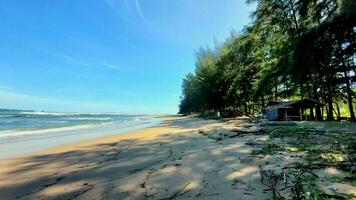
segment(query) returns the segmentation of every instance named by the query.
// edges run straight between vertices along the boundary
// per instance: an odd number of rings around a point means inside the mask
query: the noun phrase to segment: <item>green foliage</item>
[[[353,171],[352,159],[354,159],[356,154],[355,148],[356,132],[349,132],[349,130],[354,131],[353,127],[351,123],[321,122],[310,122],[301,124],[297,123],[286,126],[280,124],[277,126],[268,126],[269,138],[261,149],[254,151],[253,154],[267,155],[271,155],[277,152],[293,152],[288,155],[298,157],[298,164],[286,168],[286,172],[287,182],[291,184],[291,199],[354,199],[354,196],[342,194],[337,191],[326,192],[324,188],[320,188],[319,183],[324,182],[350,184],[355,185],[355,175]],[[318,171],[327,167],[333,167],[343,171],[348,176],[340,176],[336,175],[330,176],[324,176],[323,173],[318,174]]]
[[[306,154],[304,158],[305,161],[310,162],[320,161],[324,158],[320,155],[326,151],[320,150],[322,149],[318,149],[311,147],[313,148],[307,149]]]
[[[269,142],[273,142],[274,139],[285,139],[287,144],[284,148],[285,150],[295,152],[304,152],[304,160],[308,163],[331,164],[335,164],[346,161],[356,155],[356,132],[348,132],[336,131],[343,125],[332,123],[324,123],[328,131],[325,129],[317,129],[310,125],[275,126],[268,127],[269,133]],[[263,148],[263,152],[268,153],[268,145],[275,145],[271,143],[266,145],[267,150]]]
[[[274,138],[281,137],[281,138],[288,137],[305,137],[313,131],[316,131],[309,127],[303,126],[296,125],[292,126],[283,126],[271,127],[270,130],[270,135],[269,133],[270,138]]]
[[[301,194],[302,197],[306,199],[321,200],[328,200],[328,199],[332,200],[334,198],[329,198],[325,196],[325,193],[321,191],[317,185],[315,183],[315,177],[311,176],[308,177],[303,179],[301,184],[308,189],[307,190],[307,191]]]
[[[264,146],[259,150],[256,150],[251,153],[254,155],[259,155],[257,154],[264,155],[273,154],[279,151],[281,151],[285,150],[284,148],[280,146],[275,144],[270,144],[270,143]]]
[[[327,118],[331,120],[334,116],[333,110],[341,102],[346,103],[350,118],[355,121],[353,100],[355,96],[354,87],[356,67],[355,61],[356,47],[356,4],[349,0],[323,0],[319,1],[297,0],[248,0],[247,3],[257,3],[256,9],[252,14],[253,22],[239,34],[232,34],[224,43],[214,50],[208,48],[198,50],[196,57],[196,69],[194,74],[190,74],[183,80],[180,113],[184,114],[220,111],[234,115],[241,114],[252,114],[257,110],[265,105],[266,101],[279,98],[306,97],[328,104]],[[321,113],[317,111],[318,119],[322,118]]]

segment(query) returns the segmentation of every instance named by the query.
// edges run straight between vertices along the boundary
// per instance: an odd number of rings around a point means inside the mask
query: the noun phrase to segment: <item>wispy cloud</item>
[[[113,2],[110,0],[105,0],[105,1],[107,4],[108,5],[112,8],[114,8]]]
[[[68,63],[74,65],[78,65],[88,67],[94,67],[96,68],[97,66],[95,64],[81,60],[72,56],[67,55],[63,54],[56,54],[56,55],[64,60]]]
[[[123,0],[125,1],[119,0],[105,0],[105,1],[109,8],[115,12],[117,14],[126,18],[125,16],[119,8],[120,4],[121,3],[123,2],[125,6],[127,12],[133,17],[137,17],[144,21],[145,21],[145,16],[143,10],[141,9],[141,5],[139,0]]]
[[[143,12],[142,12],[139,0],[135,0],[135,4],[136,10],[139,16],[142,20],[146,20],[145,19]]]
[[[110,63],[106,61],[93,61],[91,62],[86,60],[80,59],[76,57],[64,54],[52,54],[55,55],[57,57],[62,59],[69,64],[73,66],[78,66],[95,69],[99,70],[103,69],[107,69],[119,71],[125,71],[125,69],[123,67]]]
[[[123,67],[116,65],[104,62],[103,62],[102,66],[103,66],[107,68],[115,70],[124,71],[125,69]]]
[[[0,90],[4,91],[8,91],[12,90],[12,88],[8,86],[0,85]]]
[[[60,62],[56,62],[56,63],[60,63],[64,62],[69,65],[73,67],[79,68],[83,68],[99,70],[105,70],[109,69],[114,70],[124,71],[124,67],[116,65],[112,63],[104,58],[96,57],[86,58],[88,57],[79,56],[72,53],[66,52],[60,52],[46,46],[39,44],[32,44],[32,48],[36,49],[38,51],[54,58]],[[106,1],[110,2],[110,0]]]
[[[0,90],[0,102],[1,108],[22,109],[29,109],[40,110],[53,111],[76,112],[117,112],[135,114],[154,114],[158,113],[155,108],[151,107],[143,106],[137,106],[112,103],[91,101],[76,101],[72,100],[48,97],[42,97],[29,95],[12,91]]]
[[[115,5],[113,0],[105,0],[106,3],[109,7],[111,9],[115,12],[118,13],[118,10],[116,6]]]

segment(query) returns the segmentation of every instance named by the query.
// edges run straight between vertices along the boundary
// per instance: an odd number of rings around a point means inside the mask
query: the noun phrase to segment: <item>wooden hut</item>
[[[269,102],[269,103],[266,108],[262,109],[262,113],[263,117],[269,120],[274,121],[294,121],[309,120],[308,116],[303,113],[308,109],[312,111],[314,108],[318,107],[322,107],[325,105],[321,103],[311,99],[303,99],[301,100],[291,100],[275,101]]]

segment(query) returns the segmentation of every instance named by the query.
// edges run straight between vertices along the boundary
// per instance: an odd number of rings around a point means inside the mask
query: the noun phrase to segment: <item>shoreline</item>
[[[145,137],[145,133],[150,132],[156,128],[160,126],[160,124],[164,123],[164,118],[166,117],[158,117],[162,120],[160,123],[146,127],[140,128],[135,128],[131,130],[121,132],[117,132],[107,135],[101,136],[101,137],[83,140],[71,143],[63,144],[47,148],[24,155],[23,156],[6,159],[7,160],[19,159],[30,156],[36,156],[49,154],[60,153],[68,151],[71,151],[82,148],[87,148],[94,145],[97,145],[109,143],[113,141],[116,141],[128,139],[137,139],[143,137]]]
[[[152,119],[144,123],[127,126],[122,127],[120,123],[114,123],[90,128],[76,129],[73,130],[73,127],[65,127],[66,130],[55,134],[48,134],[44,135],[40,134],[36,135],[32,135],[28,138],[25,137],[18,140],[6,142],[0,144],[0,160],[13,159],[24,157],[30,155],[34,155],[43,151],[47,151],[47,149],[58,148],[63,145],[67,146],[74,145],[77,143],[88,142],[99,139],[103,137],[112,136],[134,132],[139,130],[158,125],[163,122],[163,119],[155,116]],[[25,145],[26,149],[23,148]]]
[[[145,199],[146,193],[150,193],[147,181],[147,189],[142,186],[149,172],[154,177],[153,170],[162,165],[165,166],[169,163],[174,162],[173,156],[174,152],[183,152],[185,148],[192,148],[197,141],[199,146],[206,146],[206,142],[211,143],[207,140],[201,140],[199,135],[195,131],[199,128],[212,125],[220,122],[185,117],[165,116],[161,124],[142,129],[80,142],[62,145],[31,153],[19,157],[0,160],[0,195],[4,200],[11,199],[83,199],[100,199],[107,195],[114,195],[103,199]],[[108,184],[115,184],[121,190],[126,190],[119,194],[113,191],[101,192],[94,192],[94,188],[91,184],[104,187],[98,190],[110,190]],[[177,182],[178,186],[170,181],[166,183],[171,189],[181,187],[181,182]],[[193,187],[194,183],[190,183],[186,188]],[[90,190],[94,194],[88,194]]]
[[[300,154],[286,150],[270,154],[256,153],[269,145],[269,135],[264,133],[262,128],[252,124],[249,119],[242,118],[225,121],[209,120],[194,118],[169,116],[159,125],[134,131],[54,147],[17,158],[1,160],[0,165],[0,195],[2,200],[30,200],[34,199],[51,200],[65,199],[72,200],[102,199],[107,200],[115,199],[132,200],[184,199],[219,200],[230,199],[234,197],[250,200],[271,198],[273,194],[268,185],[261,181],[268,171],[282,176],[286,169],[303,163],[303,152]],[[346,173],[332,167],[313,171],[321,176],[335,178]],[[343,194],[350,194],[356,191],[355,187],[349,184],[336,185]],[[283,189],[285,187],[282,179],[279,186]],[[281,195],[287,196],[292,194],[287,191]],[[327,182],[316,182],[320,184],[335,184]]]

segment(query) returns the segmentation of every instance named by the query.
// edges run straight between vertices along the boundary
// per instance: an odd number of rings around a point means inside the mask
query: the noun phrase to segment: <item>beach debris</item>
[[[280,180],[284,180],[284,175],[280,173],[270,169],[265,169],[260,166],[259,169],[259,170],[261,177],[260,182],[264,185],[272,192],[273,198],[274,199],[278,198],[282,198],[281,194],[280,194],[278,189],[277,186],[280,181]]]
[[[234,132],[224,129],[220,128],[214,128],[216,129],[212,129],[203,133],[204,136],[205,134],[208,138],[216,140],[223,140],[225,138],[232,138],[237,136],[238,134]]]
[[[205,129],[200,129],[199,128],[198,133],[203,135],[207,135],[207,130]]]
[[[245,143],[247,145],[255,147],[255,146],[259,147],[265,145],[265,143],[256,141],[249,141]]]
[[[182,196],[187,193],[190,192],[191,188],[190,190],[188,187],[191,183],[191,182],[186,183],[183,187],[182,187],[177,190],[171,195],[167,198],[160,199],[163,200],[169,200],[174,199],[178,197]]]
[[[266,127],[261,127],[253,123],[243,122],[245,123],[234,125],[232,125],[228,123],[226,124],[222,127],[206,128],[199,129],[197,130],[198,134],[204,135],[211,139],[217,140],[218,141],[223,140],[229,138],[233,138],[250,134],[257,135],[262,135],[267,133],[267,131]]]
[[[348,197],[348,196],[352,195],[356,196],[356,187],[352,185],[348,184],[340,183],[331,183],[327,181],[326,182],[318,181],[317,180],[316,184],[321,191],[327,195],[330,196],[343,199]]]
[[[214,130],[216,129],[212,130],[207,133],[207,137],[211,139],[218,140],[222,140],[223,138],[223,137],[222,133],[218,130]]]
[[[230,131],[240,134],[238,135],[247,134],[262,135],[267,133],[267,129],[263,127],[259,127],[255,126],[253,127],[251,127],[247,128],[245,127],[230,129]]]

